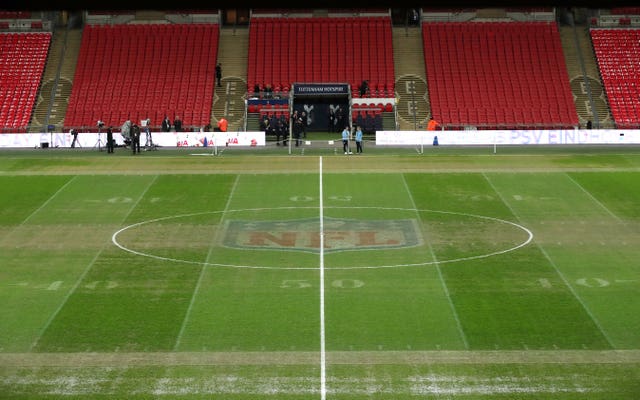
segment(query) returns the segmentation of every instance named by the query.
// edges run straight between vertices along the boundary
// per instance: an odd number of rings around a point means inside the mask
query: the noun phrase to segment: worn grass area
[[[419,155],[414,149],[376,149],[368,145],[364,156],[335,155],[323,144],[289,155],[282,149],[229,149],[216,156],[191,156],[209,149],[164,149],[134,157],[124,150],[114,154],[59,149],[3,152],[0,161],[0,394],[11,399],[81,398],[370,399],[450,398],[479,399],[635,399],[640,390],[640,277],[637,262],[640,258],[640,152],[634,147],[497,148],[431,148]]]

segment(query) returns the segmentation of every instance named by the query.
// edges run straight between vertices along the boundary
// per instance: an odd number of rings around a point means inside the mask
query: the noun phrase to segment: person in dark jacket
[[[182,130],[182,121],[179,116],[176,116],[174,119],[173,124],[176,132],[181,132]]]
[[[113,153],[114,151],[114,143],[112,126],[109,126],[106,131],[106,140],[107,152],[109,153]]]
[[[140,136],[141,132],[140,128],[137,124],[133,124],[131,128],[131,132],[132,146],[133,154],[140,153]]]

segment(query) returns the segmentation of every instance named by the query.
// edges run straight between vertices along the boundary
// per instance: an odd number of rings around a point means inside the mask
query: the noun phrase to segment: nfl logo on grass
[[[366,221],[335,218],[325,218],[324,227],[324,252],[332,252],[348,250],[355,250],[410,247],[421,245],[423,242],[419,233],[417,221],[413,219],[387,220],[372,220]],[[233,248],[257,248],[293,250],[315,252],[320,252],[320,231],[317,217],[308,219],[273,221],[258,221],[228,220],[226,224],[223,242],[225,246]]]

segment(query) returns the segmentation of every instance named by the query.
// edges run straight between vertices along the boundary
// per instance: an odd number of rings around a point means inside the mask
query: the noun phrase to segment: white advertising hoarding
[[[253,132],[152,132],[152,138],[153,144],[163,147],[195,147],[216,145],[221,146],[266,146],[265,132],[260,131]],[[46,133],[28,134],[24,133],[18,134],[6,133],[8,134],[0,134],[0,148],[33,148],[42,147],[46,143],[48,147],[57,148],[71,147],[73,139],[70,133]],[[75,146],[79,148],[106,147],[106,133],[88,132],[78,133],[78,144]],[[120,132],[113,132],[113,138],[118,146],[124,145],[124,141]],[[141,146],[146,145],[146,134],[142,131],[140,141]]]
[[[376,131],[376,145],[432,145],[437,135],[438,145],[525,145],[584,144],[640,144],[640,130],[598,129],[594,130],[580,129],[566,129],[562,130],[473,130],[451,131]]]

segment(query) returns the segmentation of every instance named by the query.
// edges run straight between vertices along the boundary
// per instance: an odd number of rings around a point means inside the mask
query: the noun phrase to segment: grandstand
[[[538,8],[450,9],[420,9],[418,21],[398,17],[400,10],[383,8],[339,9],[253,9],[245,19],[222,10],[116,11],[81,12],[79,25],[56,12],[0,11],[1,79],[0,131],[9,133],[63,131],[73,128],[83,131],[94,130],[97,119],[118,127],[127,119],[134,121],[151,118],[153,130],[158,130],[163,116],[181,116],[186,130],[197,130],[226,117],[232,130],[257,130],[263,116],[285,117],[296,105],[289,92],[295,83],[348,84],[347,118],[369,131],[423,129],[429,116],[434,116],[444,129],[546,129],[582,127],[590,120],[596,128],[635,128],[640,122],[640,104],[635,66],[638,62],[640,15],[637,7],[573,10]],[[214,67],[219,60],[224,66],[223,87],[215,87]],[[358,88],[366,79],[370,89],[362,96]],[[403,37],[413,38],[400,46]]]
[[[26,132],[29,121],[35,102],[35,98],[40,82],[46,59],[51,38],[51,34],[46,32],[32,32],[16,33],[12,32],[0,34],[0,52],[1,56],[0,69],[1,82],[0,93],[0,101],[2,105],[0,111],[0,125],[3,129],[18,132]]]
[[[214,87],[214,66],[216,62],[219,27],[215,24],[125,24],[121,25],[90,25],[85,28],[64,128],[91,126],[98,120],[103,120],[115,125],[119,121],[138,121],[148,118],[158,126],[166,114],[172,119],[177,115],[181,117],[185,125],[203,126],[209,123]]]

